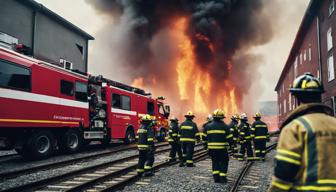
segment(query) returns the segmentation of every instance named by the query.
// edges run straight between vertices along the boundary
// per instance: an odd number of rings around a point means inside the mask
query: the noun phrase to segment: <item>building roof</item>
[[[297,33],[292,47],[287,60],[276,85],[275,90],[276,91],[278,90],[288,71],[293,63],[294,60],[301,46],[303,39],[304,41],[305,36],[309,29],[311,24],[316,16],[321,5],[322,0],[311,0],[303,18],[300,25],[299,29]]]
[[[44,6],[40,3],[37,2],[33,0],[19,0],[17,1],[25,4],[33,8],[34,10],[42,13],[53,19],[53,20],[70,29],[73,31],[89,40],[94,40],[94,37],[84,31],[70,22],[65,19],[49,9]]]

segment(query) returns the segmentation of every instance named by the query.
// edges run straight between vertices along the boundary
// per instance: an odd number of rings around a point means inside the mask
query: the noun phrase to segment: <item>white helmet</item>
[[[247,120],[247,116],[246,113],[242,113],[240,116],[240,119],[243,120]]]

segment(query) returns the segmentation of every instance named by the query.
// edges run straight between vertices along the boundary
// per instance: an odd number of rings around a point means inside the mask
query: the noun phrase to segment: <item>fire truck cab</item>
[[[130,143],[135,141],[135,136],[139,126],[141,116],[147,114],[151,115],[155,124],[155,129],[158,141],[163,141],[167,133],[168,125],[168,119],[170,111],[169,106],[163,103],[164,97],[159,97],[156,99],[151,98],[150,94],[141,89],[137,88],[114,81],[104,78],[101,76],[89,77],[90,109],[90,126],[89,130],[84,132],[84,137],[87,139],[103,139],[103,142],[108,142],[112,139],[124,139],[125,143]]]
[[[113,139],[122,139],[127,143],[135,142],[135,134],[139,126],[139,120],[142,115],[149,114],[156,120],[156,127],[158,140],[163,141],[168,127],[169,106],[163,103],[163,98],[153,99],[143,90],[106,79],[101,76],[94,77],[74,71],[65,69],[24,55],[11,50],[0,47],[0,149],[14,149],[20,154],[29,158],[39,159],[49,157],[58,149],[65,152],[75,152],[91,141],[100,141],[107,144]]]

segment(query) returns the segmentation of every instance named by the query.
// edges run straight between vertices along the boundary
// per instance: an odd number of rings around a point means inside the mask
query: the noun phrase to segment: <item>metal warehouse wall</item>
[[[28,7],[17,2],[18,1],[10,0],[1,0],[0,4],[0,32],[3,32],[12,36],[19,39],[19,43],[25,44],[26,45],[30,47],[32,46],[33,32],[33,11]]]
[[[0,0],[0,32],[2,32],[19,39],[19,43],[25,44],[29,47],[33,48],[34,57],[43,60],[53,63],[59,64],[61,58],[73,63],[73,68],[87,73],[87,57],[88,39],[79,33],[74,31],[56,19],[50,17],[43,12],[36,11],[35,30],[35,36],[34,33],[34,12],[35,8],[29,5],[29,3],[21,3],[15,0]],[[83,46],[83,52],[82,54],[77,46]]]

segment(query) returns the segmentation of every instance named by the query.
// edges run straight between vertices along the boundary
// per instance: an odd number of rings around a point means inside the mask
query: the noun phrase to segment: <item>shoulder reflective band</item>
[[[267,127],[267,125],[255,125],[255,127]]]
[[[231,134],[229,135],[227,135],[226,138],[228,139],[233,137],[233,135]]]
[[[225,134],[225,130],[210,130],[206,132],[208,133],[206,134]]]
[[[191,126],[181,126],[181,129],[184,130],[190,130],[194,128]]]
[[[191,141],[191,142],[195,141],[195,139],[189,138],[180,138],[180,141]]]

